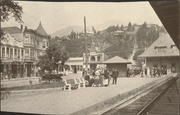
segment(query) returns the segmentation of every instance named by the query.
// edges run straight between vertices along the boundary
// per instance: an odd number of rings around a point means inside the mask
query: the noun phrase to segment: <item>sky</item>
[[[83,26],[84,15],[85,17],[86,15],[87,26],[99,25],[108,21],[117,20],[126,23],[130,22],[140,24],[144,23],[144,22],[156,24],[162,26],[161,22],[154,11],[150,5],[148,1],[142,2],[107,2],[109,3],[103,2],[36,2],[22,1],[18,1],[19,5],[23,7],[23,12],[22,19],[24,23],[23,24],[29,28],[34,29],[36,29],[40,21],[48,34],[52,33],[68,26]],[[9,20],[9,21],[1,23],[2,27],[6,27],[15,26],[20,27],[21,23],[15,22],[13,18]]]

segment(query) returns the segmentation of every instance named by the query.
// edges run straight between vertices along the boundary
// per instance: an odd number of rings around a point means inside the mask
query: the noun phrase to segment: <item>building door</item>
[[[71,68],[72,66],[72,71],[73,73],[77,73],[77,70],[76,65],[72,65]]]
[[[96,68],[96,64],[90,64],[90,68],[91,70],[95,70]]]
[[[175,73],[176,71],[176,66],[174,62],[171,67],[171,73]]]
[[[163,75],[167,75],[167,66],[165,65],[161,65],[161,72]]]
[[[22,79],[23,76],[23,65],[20,65],[20,75]]]
[[[4,65],[2,63],[1,66],[0,73],[4,73]]]
[[[17,76],[17,65],[13,64],[12,65],[12,78],[16,78]]]
[[[27,77],[31,77],[31,65],[27,65]]]

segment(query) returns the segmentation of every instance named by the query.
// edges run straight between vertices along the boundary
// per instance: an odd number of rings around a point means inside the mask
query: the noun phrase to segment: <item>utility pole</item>
[[[87,63],[88,59],[86,58],[88,58],[87,53],[87,45],[86,32],[86,17],[84,15],[84,32],[85,44],[85,49],[86,61],[85,59],[86,65],[86,70],[88,66]]]

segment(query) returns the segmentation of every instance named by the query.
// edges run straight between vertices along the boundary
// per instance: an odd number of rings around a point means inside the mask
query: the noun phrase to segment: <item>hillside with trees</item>
[[[133,49],[137,49],[135,54],[134,55],[134,59],[137,60],[137,56],[143,52],[145,48],[145,47],[149,47],[159,36],[160,33],[165,33],[165,29],[164,28],[154,24],[150,24],[144,23],[142,25],[132,24],[130,21],[127,26],[121,25],[113,25],[101,31],[95,31],[97,30],[93,27],[92,26],[92,31],[94,31],[94,34],[87,35],[87,39],[88,49],[90,49],[90,47],[95,47],[99,49],[99,51],[104,52],[107,57],[110,58],[117,55],[126,59],[128,59],[132,54]],[[66,48],[66,51],[69,53],[70,57],[77,57],[82,56],[85,51],[85,42],[84,35],[81,33],[77,33],[72,31],[71,34],[63,38],[59,38]],[[138,44],[137,45],[137,46],[134,45]]]

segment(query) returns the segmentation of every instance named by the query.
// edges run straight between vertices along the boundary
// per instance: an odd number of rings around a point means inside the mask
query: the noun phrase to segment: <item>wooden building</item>
[[[127,75],[126,74],[127,68],[127,64],[130,64],[131,62],[118,56],[116,56],[114,57],[109,59],[103,62],[102,63],[106,65],[106,69],[109,71],[112,71],[113,68],[117,70],[119,73],[119,77],[126,77]]]
[[[145,63],[146,67],[150,68],[150,69],[154,67],[157,68],[161,68],[167,71],[164,73],[173,73],[180,72],[180,54],[178,49],[172,39],[169,35],[170,34],[162,34],[158,39],[139,56],[139,58],[143,58],[145,59]]]

